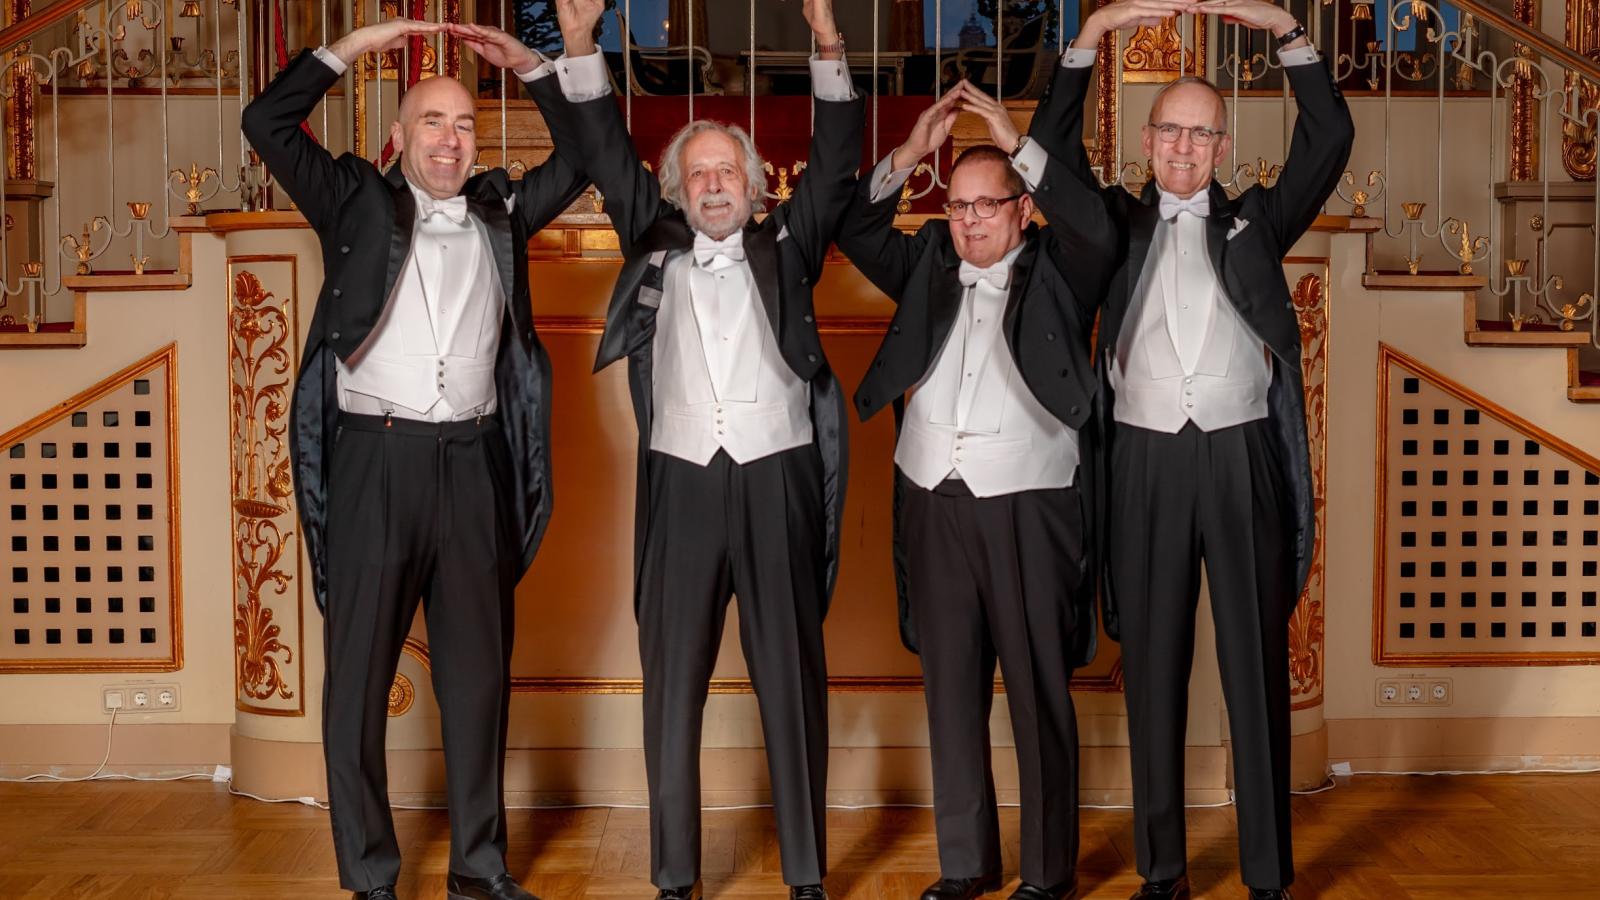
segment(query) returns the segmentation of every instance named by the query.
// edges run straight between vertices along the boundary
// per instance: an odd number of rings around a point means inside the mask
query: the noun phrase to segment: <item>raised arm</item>
[[[993,144],[1011,152],[1013,167],[1022,178],[1037,209],[1052,227],[1044,231],[1048,239],[1047,249],[1077,295],[1096,302],[1113,269],[1116,250],[1120,244],[1116,218],[1112,216],[1096,185],[1093,194],[1084,179],[1050,152],[1043,143],[1031,136],[1021,137],[1004,105],[963,81],[962,108],[978,115],[988,126]],[[1088,164],[1080,141],[1067,140],[1075,144],[1086,173]]]
[[[451,25],[448,30],[487,63],[513,72],[538,105],[557,146],[576,140],[571,107],[555,78],[553,66],[506,32],[488,25]],[[560,153],[553,153],[545,162],[528,171],[513,187],[516,198],[513,214],[519,216],[530,234],[546,226],[570,206],[589,184],[587,175]]]
[[[854,191],[856,173],[860,166],[864,121],[864,101],[856,94],[843,55],[843,43],[835,25],[831,0],[804,0],[803,11],[819,49],[810,64],[813,83],[814,124],[806,171],[796,186],[794,194],[777,212],[810,266],[809,277],[816,279]]]
[[[570,126],[571,139],[555,141],[555,150],[567,163],[590,178],[604,198],[604,208],[619,237],[620,247],[624,255],[664,211],[657,177],[643,167],[610,84],[604,61],[595,43],[594,32],[605,6],[604,0],[554,0],[566,51],[554,65],[570,117],[562,118],[561,127]]]
[[[358,29],[319,51],[303,53],[242,111],[241,126],[247,139],[314,228],[326,226],[358,183],[357,158],[348,154],[338,161],[301,127],[315,106],[355,59],[365,53],[399,48],[412,36],[437,33],[443,26],[401,18]]]
[[[1346,102],[1326,64],[1303,35],[1281,46],[1278,51],[1299,108],[1287,156],[1275,185],[1263,191],[1267,222],[1277,236],[1279,247],[1285,253],[1311,225],[1329,195],[1333,192],[1348,160],[1354,139],[1354,125]],[[1196,5],[1196,9],[1251,27],[1266,30],[1280,38],[1300,25],[1284,8],[1259,0],[1207,0]]]
[[[920,161],[944,143],[959,112],[960,91],[952,90],[921,113],[906,140],[870,172],[860,178],[838,233],[837,242],[841,250],[862,273],[891,300],[898,303],[927,240],[921,232],[914,236],[899,232],[893,225],[902,188]]]

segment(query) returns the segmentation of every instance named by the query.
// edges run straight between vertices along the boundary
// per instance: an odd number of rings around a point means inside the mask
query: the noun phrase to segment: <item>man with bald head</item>
[[[1302,26],[1282,7],[1259,0],[1122,0],[1093,12],[1063,60],[1031,129],[1079,175],[1070,197],[1079,212],[1066,223],[1089,242],[1099,237],[1114,268],[1104,300],[1098,340],[1102,424],[1109,438],[1109,476],[1103,497],[1109,577],[1106,612],[1108,632],[1120,637],[1130,731],[1137,868],[1146,881],[1134,897],[1146,900],[1187,896],[1183,778],[1187,697],[1201,565],[1207,576],[1231,740],[1242,877],[1251,898],[1286,898],[1293,875],[1289,801],[1288,622],[1309,572],[1314,536],[1299,327],[1280,261],[1312,223],[1343,170],[1355,134],[1348,108]],[[1212,84],[1191,77],[1171,84],[1157,97],[1141,137],[1152,175],[1139,198],[1096,182],[1082,146],[1083,104],[1101,36],[1191,12],[1270,31],[1300,111],[1278,181],[1230,197],[1212,177],[1231,149],[1224,102]]]
[[[557,156],[514,182],[499,167],[469,178],[476,159],[475,99],[452,78],[428,78],[405,92],[389,136],[400,161],[385,174],[352,153],[335,159],[301,128],[319,99],[360,55],[402,47],[412,36],[454,35],[490,65],[512,70],[525,82],[558,141],[568,140],[567,103],[545,63],[510,36],[494,29],[394,19],[356,30],[329,46],[299,55],[243,113],[243,131],[320,238],[325,274],[290,408],[297,504],[325,627],[324,741],[330,809],[340,881],[357,899],[393,900],[401,858],[389,809],[384,747],[390,685],[420,598],[426,614],[433,683],[442,721],[451,840],[447,889],[450,900],[527,900],[532,897],[507,873],[503,781],[515,586],[531,563],[550,513],[550,363],[533,330],[526,258],[527,238],[566,209],[587,185],[584,176]]]

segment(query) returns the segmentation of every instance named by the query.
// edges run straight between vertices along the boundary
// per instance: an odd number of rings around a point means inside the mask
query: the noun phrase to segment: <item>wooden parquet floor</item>
[[[1343,778],[1336,790],[1295,798],[1296,899],[1438,900],[1600,897],[1600,775],[1565,776],[1367,777]],[[273,805],[240,798],[209,782],[0,785],[0,898],[20,900],[112,898],[340,898],[326,812],[294,804]],[[513,810],[509,867],[544,900],[583,898],[649,898],[647,817],[642,809]],[[931,812],[927,809],[830,810],[830,894],[839,900],[913,900],[938,871]],[[770,813],[764,809],[707,812],[703,854],[708,899],[786,898]],[[1082,817],[1081,898],[1125,898],[1137,887],[1129,812],[1085,810]],[[1188,826],[1190,871],[1198,898],[1240,898],[1232,809],[1191,809]],[[442,898],[448,858],[447,822],[443,811],[398,811],[395,817],[405,860],[400,898]],[[1015,887],[1017,810],[1003,809],[1005,865]]]

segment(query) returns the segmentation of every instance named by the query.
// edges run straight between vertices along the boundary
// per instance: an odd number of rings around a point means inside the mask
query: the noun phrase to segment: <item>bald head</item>
[[[1217,88],[1205,79],[1186,75],[1162,88],[1152,104],[1149,120],[1142,133],[1142,149],[1150,162],[1154,179],[1160,188],[1179,197],[1186,198],[1209,187],[1216,166],[1231,147],[1231,138],[1226,132],[1226,103]],[[1170,142],[1161,139],[1159,126],[1175,126],[1178,130],[1176,139]],[[1198,128],[1202,141],[1194,139]]]
[[[391,136],[396,150],[401,153],[400,167],[408,182],[431,196],[442,199],[458,195],[476,157],[475,126],[475,103],[465,86],[450,78],[434,77],[423,80],[408,90],[401,100],[397,121],[392,125]]]

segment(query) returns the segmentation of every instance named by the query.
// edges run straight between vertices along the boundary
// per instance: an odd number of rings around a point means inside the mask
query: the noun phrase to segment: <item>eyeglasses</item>
[[[1225,130],[1213,129],[1202,126],[1181,126],[1174,123],[1162,122],[1158,123],[1149,123],[1148,127],[1153,128],[1163,143],[1174,143],[1178,141],[1181,134],[1186,131],[1189,133],[1191,142],[1196,146],[1207,146],[1216,138],[1227,133]]]
[[[944,203],[943,208],[946,214],[952,219],[959,219],[964,218],[969,208],[981,219],[993,218],[1003,204],[1019,199],[1024,194],[1016,194],[1010,196],[999,198],[980,197],[972,201],[953,201]]]

